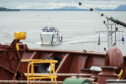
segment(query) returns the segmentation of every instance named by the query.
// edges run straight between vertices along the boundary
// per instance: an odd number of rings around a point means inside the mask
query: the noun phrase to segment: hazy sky
[[[77,3],[73,0],[0,0],[0,7],[12,8],[16,9],[14,8],[21,9],[50,9],[57,8],[61,8],[65,6],[74,6],[79,7]],[[126,5],[126,0],[76,0],[77,2],[81,2],[86,5],[90,7],[94,8],[98,7],[96,8],[109,9],[113,9],[119,6],[120,5]],[[85,8],[86,9],[85,7],[81,7],[81,8]]]

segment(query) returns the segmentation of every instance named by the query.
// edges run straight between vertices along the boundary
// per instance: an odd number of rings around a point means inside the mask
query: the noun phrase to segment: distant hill
[[[119,6],[115,9],[113,10],[118,11],[126,11],[126,5],[121,5]]]
[[[59,9],[79,9],[77,7],[71,6],[66,6],[64,7]]]
[[[121,5],[116,8],[114,9],[106,9],[94,8],[95,10],[102,11],[126,11],[126,5]],[[70,10],[74,11],[72,10],[85,11],[89,11],[89,9],[80,9],[76,7],[72,6],[71,7],[67,6],[59,9],[62,10]]]
[[[21,11],[18,9],[9,9],[4,7],[0,7],[0,11]]]
[[[82,9],[72,6],[67,6],[62,8],[56,9],[19,9],[22,11],[89,11],[89,9]],[[114,9],[106,9],[94,8],[95,10],[100,11],[126,11],[126,5],[121,5],[116,8]]]

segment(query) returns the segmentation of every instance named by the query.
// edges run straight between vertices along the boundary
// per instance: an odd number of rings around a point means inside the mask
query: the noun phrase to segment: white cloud
[[[3,7],[11,8],[24,9],[47,9],[60,8],[66,6],[74,6],[79,7],[77,3],[74,2],[74,0],[0,0],[0,6]],[[90,7],[94,8],[98,7],[96,8],[109,9],[113,9],[120,5],[126,5],[126,0],[77,0],[75,1],[79,1],[86,5]],[[85,7],[81,7],[79,8],[83,8]]]
[[[27,8],[32,9],[48,9],[59,8],[70,5],[69,3],[45,3],[47,4],[43,3],[39,3],[35,2],[36,3],[29,3],[17,4],[19,5],[15,8],[22,9],[29,9]]]

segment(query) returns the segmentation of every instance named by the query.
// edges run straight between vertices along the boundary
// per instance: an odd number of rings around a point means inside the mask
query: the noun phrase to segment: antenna
[[[51,20],[50,22],[51,18],[52,17],[48,17],[48,29],[50,26]]]

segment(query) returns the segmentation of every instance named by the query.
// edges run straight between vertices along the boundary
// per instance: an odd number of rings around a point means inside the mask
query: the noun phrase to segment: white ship
[[[42,29],[42,33],[40,35],[41,40],[42,44],[46,45],[45,44],[49,45],[52,44],[50,45],[60,44],[61,43],[63,38],[61,34],[58,29],[54,28],[56,27],[52,27],[46,26],[48,27],[43,27]]]

